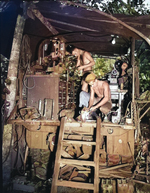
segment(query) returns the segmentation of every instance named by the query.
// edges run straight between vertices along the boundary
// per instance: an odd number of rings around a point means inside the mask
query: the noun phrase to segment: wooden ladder
[[[51,189],[51,193],[57,193],[57,188],[58,186],[62,186],[74,188],[84,189],[93,190],[94,193],[99,193],[99,161],[100,143],[100,139],[101,119],[99,118],[97,119],[97,123],[94,123],[95,125],[95,127],[93,125],[93,130],[95,129],[95,133],[96,137],[94,138],[97,140],[93,141],[89,141],[75,140],[65,140],[64,137],[65,129],[69,129],[68,130],[70,133],[74,126],[74,131],[77,127],[74,125],[74,121],[73,123],[66,122],[66,121],[65,117],[61,119],[61,121],[59,135],[58,139],[56,155],[55,159],[55,163],[53,176]],[[63,180],[59,179],[59,175],[60,167],[61,164],[73,165],[93,167],[94,169],[93,183],[89,183],[72,181]],[[95,146],[94,150],[95,148],[93,159],[92,161],[75,159],[68,159],[62,158],[61,154],[62,152],[62,148],[65,141],[66,144],[66,142],[70,144],[84,144],[92,146]],[[86,131],[91,127],[92,123],[86,123],[86,126],[87,127],[82,127],[82,124],[84,125],[85,123],[79,123],[75,122],[81,129],[85,128],[85,132]]]

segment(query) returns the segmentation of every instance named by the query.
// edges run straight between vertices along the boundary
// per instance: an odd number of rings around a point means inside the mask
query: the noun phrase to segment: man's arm
[[[89,107],[90,109],[93,105],[94,101],[94,93],[95,93],[92,87],[90,87],[90,94]]]
[[[93,58],[92,58],[90,53],[86,52],[85,52],[83,56],[84,57],[85,57],[88,62],[88,63],[82,66],[78,67],[79,70],[83,70],[85,68],[91,67],[96,64],[95,63],[95,62]],[[84,59],[83,58],[83,60],[84,60]]]
[[[79,71],[81,69],[79,69],[81,64],[80,59],[80,57],[78,55],[76,67],[78,67]]]

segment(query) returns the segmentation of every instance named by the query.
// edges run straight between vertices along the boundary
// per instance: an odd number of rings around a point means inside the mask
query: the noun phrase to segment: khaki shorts
[[[108,102],[107,102],[99,108],[102,113],[107,114],[111,111],[112,105],[112,103],[110,99]],[[103,99],[95,98],[94,101],[94,105],[101,101]]]

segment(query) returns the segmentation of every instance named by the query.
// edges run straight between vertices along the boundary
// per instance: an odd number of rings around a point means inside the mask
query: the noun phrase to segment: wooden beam
[[[95,190],[94,189],[94,185],[92,184],[87,183],[75,182],[63,180],[62,181],[60,180],[57,181],[57,186],[63,186],[67,187],[65,186],[73,188],[75,187],[81,189]]]
[[[36,7],[31,9],[33,14],[46,26],[53,35],[58,35],[59,33],[51,24],[48,19],[44,17]],[[61,36],[59,36],[59,37],[61,41],[66,42],[66,40]]]
[[[123,164],[111,167],[102,169],[101,168],[100,173],[103,172],[104,172],[117,169],[120,168],[121,168],[133,165],[134,164],[128,163],[124,164]]]
[[[81,19],[85,19],[87,22],[87,20],[90,21],[102,22],[105,23],[116,24],[119,22],[115,21],[114,21],[106,19],[96,19],[98,18],[94,19],[92,16],[92,18],[90,17],[86,17],[74,15],[67,15],[67,17],[72,18]],[[131,23],[131,18],[133,19],[133,17],[132,17],[125,17],[121,18],[127,21],[123,21],[130,25],[138,26],[143,27],[143,22],[142,24],[142,21],[138,21],[136,19],[136,22],[134,22],[132,21]],[[61,17],[65,15],[58,12],[50,12],[54,15],[58,15],[57,16],[59,15]],[[150,24],[148,23],[146,24],[144,24],[146,27],[146,28],[150,28]],[[57,22],[56,20],[52,20],[52,21]],[[68,20],[69,22],[69,19]]]
[[[57,35],[58,33],[58,32],[51,24],[40,12],[37,8],[33,8],[35,9],[32,9],[33,14],[46,26],[53,35]]]
[[[67,22],[66,24],[66,22],[62,22],[57,20],[51,19],[47,19],[47,20],[52,22],[57,23],[68,26],[74,27],[79,29],[91,31],[95,32],[99,32],[100,31],[96,30],[89,28],[77,25],[71,24]]]
[[[95,165],[94,161],[90,161],[78,160],[67,159],[63,159],[61,162],[61,163],[70,165],[75,164],[81,166],[81,165],[92,166],[94,167]],[[59,162],[59,161],[58,160],[58,162]]]

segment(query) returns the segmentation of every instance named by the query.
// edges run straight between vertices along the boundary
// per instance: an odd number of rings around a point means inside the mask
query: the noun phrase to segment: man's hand
[[[88,107],[84,107],[84,111],[89,111],[90,109]]]
[[[83,70],[83,66],[79,66],[78,69],[79,70]]]
[[[91,111],[95,111],[97,109],[95,108],[97,107],[93,106],[88,109]]]

